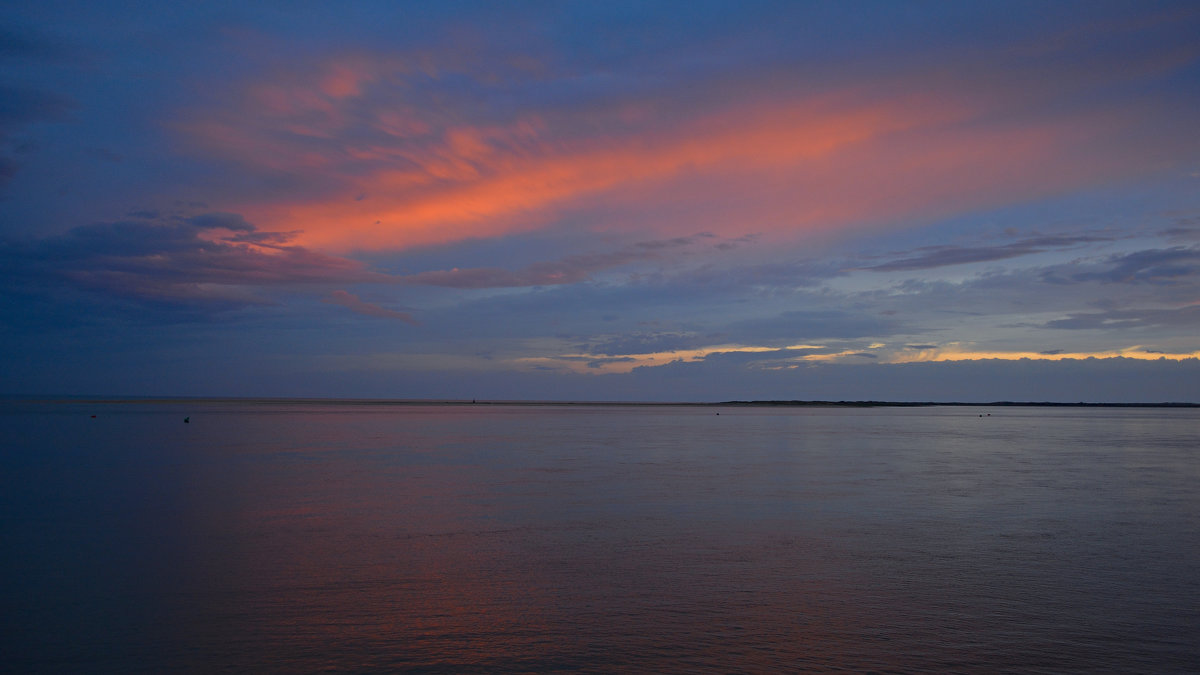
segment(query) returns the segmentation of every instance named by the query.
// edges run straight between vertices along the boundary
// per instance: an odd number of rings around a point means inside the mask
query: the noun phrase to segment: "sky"
[[[1200,12],[1196,2],[344,2],[0,2],[0,394],[347,397],[629,401],[820,400],[1200,402]]]

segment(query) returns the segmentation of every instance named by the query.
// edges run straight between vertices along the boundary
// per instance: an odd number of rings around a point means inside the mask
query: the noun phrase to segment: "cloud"
[[[1174,225],[1163,230],[1161,234],[1173,240],[1186,241],[1196,241],[1200,240],[1200,216],[1193,216],[1191,217],[1182,217],[1176,218]],[[1200,177],[1200,172],[1198,172],[1195,176]]]
[[[1050,250],[1066,248],[1088,243],[1111,241],[1113,238],[1091,235],[1077,236],[1041,236],[1001,245],[981,247],[967,247],[945,246],[925,247],[918,255],[864,268],[875,271],[900,271],[923,270],[955,265],[1003,260],[1009,259]]]
[[[59,236],[29,241],[0,241],[0,260],[4,261],[6,282],[26,287],[49,281],[65,282],[77,288],[144,302],[237,306],[264,302],[252,289],[327,283],[353,283],[387,281],[390,277],[369,271],[362,263],[286,244],[286,234],[260,231],[237,214],[209,213],[190,218],[175,218],[164,221],[116,221],[76,227]]]
[[[345,307],[356,313],[373,317],[397,319],[413,325],[419,324],[409,313],[387,309],[371,303],[363,301],[356,296],[344,290],[335,290],[323,301]]]
[[[629,363],[637,361],[632,357],[613,357],[609,358],[603,358],[593,359],[586,362],[587,368],[600,369],[612,364],[625,363]]]
[[[22,156],[29,153],[36,145],[20,141],[19,136],[25,128],[36,123],[63,120],[77,105],[73,100],[57,94],[33,88],[0,84],[0,187],[4,186],[18,171],[21,165]],[[0,42],[5,37],[0,34]]]
[[[898,321],[890,317],[882,317],[874,313],[829,309],[787,311],[770,318],[750,319],[730,323],[725,329],[736,339],[779,340],[791,342],[804,342],[829,338],[848,338],[881,337],[895,334],[902,330]]]
[[[764,263],[742,260],[733,265],[721,265],[707,264],[674,273],[670,280],[676,284],[710,289],[743,292],[754,289],[779,289],[814,288],[834,278],[847,276],[851,271],[842,260],[830,259],[817,260],[802,259],[783,262],[770,262]],[[717,245],[718,250],[729,250]]]
[[[1178,246],[1165,249],[1153,249],[1112,256],[1102,262],[1109,269],[1074,274],[1069,277],[1075,281],[1085,281],[1096,280],[1108,283],[1142,283],[1166,285],[1197,281],[1200,277],[1200,247],[1194,246],[1188,247]]]
[[[1058,329],[1082,325],[1099,330],[1124,330],[1144,321],[1162,321],[1180,307],[1194,304],[1200,287],[1200,261],[1195,247],[1157,248],[1152,239],[1086,234],[1050,238],[1038,237],[1023,238],[1015,248],[1024,251],[1046,249],[1051,255],[1026,262],[1018,261],[960,278],[940,278],[936,263],[945,261],[940,250],[930,251],[931,259],[909,266],[923,274],[879,286],[870,282],[871,267],[848,268],[846,282],[833,285],[846,290],[840,295],[810,294],[815,301],[824,295],[846,307],[855,307],[868,316],[881,315],[904,320],[896,327],[914,343],[924,344],[935,336],[949,334],[961,340],[990,342],[995,349],[1011,348],[1026,351],[1046,338],[1031,335],[1030,329]],[[1069,351],[1108,351],[1129,346],[1123,339],[1115,343],[1099,334],[1079,337]],[[1101,251],[1111,245],[1133,250],[1099,255],[1088,246],[1093,240]],[[1005,255],[1012,250],[1007,246],[962,246],[954,250],[1000,249]],[[1124,316],[1098,316],[1097,310],[1135,312]],[[901,260],[912,260],[918,256],[902,255]],[[1136,313],[1153,311],[1160,315]]]
[[[321,118],[337,129],[318,130],[305,127],[292,134],[252,135],[242,119],[225,127],[189,126],[208,148],[230,150],[251,161],[267,156],[329,179],[329,184],[345,183],[346,188],[319,201],[301,201],[277,205],[246,205],[259,221],[278,224],[289,220],[304,230],[304,241],[335,247],[400,247],[518,231],[541,226],[560,207],[628,185],[646,185],[676,178],[681,172],[750,168],[761,170],[814,161],[848,145],[943,118],[951,110],[945,105],[917,102],[779,103],[772,109],[718,114],[702,123],[671,131],[646,129],[644,137],[574,138],[552,121],[532,116],[504,124],[421,130],[418,139],[411,138],[408,130],[387,132],[374,122],[367,135],[388,137],[379,144],[347,147],[331,139],[360,137],[341,126],[343,118],[360,119],[335,100],[320,101]],[[244,114],[259,117],[264,111],[254,110]],[[357,201],[362,193],[378,196]]]
[[[1085,40],[1056,43],[1054,69],[1040,57],[1012,58],[1012,45],[934,68],[901,60],[884,76],[857,72],[836,84],[813,78],[786,59],[767,69],[752,56],[733,57],[736,76],[697,68],[676,85],[651,87],[637,72],[615,72],[597,87],[598,74],[569,68],[569,54],[545,53],[540,69],[480,77],[456,51],[437,44],[424,53],[370,48],[311,56],[289,69],[262,70],[202,107],[181,111],[173,126],[195,149],[250,177],[273,177],[291,187],[268,199],[246,199],[235,209],[271,230],[301,231],[296,243],[337,251],[394,249],[529,231],[587,214],[591,228],[602,231],[651,230],[660,237],[704,228],[730,238],[756,232],[786,239],[886,221],[933,217],[1032,199],[1184,162],[1190,103],[1171,95],[1130,99],[1130,88],[1150,87],[1190,66],[1177,35],[1169,43],[1123,56],[1119,73],[1093,66],[1111,59]],[[1028,250],[993,248],[932,252],[913,260],[891,263],[893,270],[1017,257]],[[662,56],[671,61],[693,57],[687,44],[672,43]]]
[[[169,215],[147,210],[134,213],[137,219],[78,226],[58,236],[34,240],[0,240],[0,262],[5,268],[0,280],[10,288],[32,290],[49,283],[157,307],[217,311],[273,302],[266,292],[272,289],[306,292],[335,284],[369,284],[448,287],[458,289],[514,288],[542,286],[565,286],[585,281],[598,272],[637,262],[669,260],[714,237],[706,234],[636,242],[612,251],[570,255],[555,261],[537,262],[516,270],[489,268],[438,270],[409,275],[396,275],[373,271],[361,261],[324,254],[292,243],[292,233],[261,230],[238,213],[207,212],[191,216]],[[411,313],[389,310],[363,301],[341,289],[325,299],[362,314],[417,323]],[[435,314],[450,327],[463,323],[443,314]]]
[[[674,332],[638,332],[630,334],[608,337],[586,344],[578,345],[578,349],[587,353],[606,356],[655,353],[694,349],[705,344],[704,338],[693,334]]]
[[[807,364],[796,368],[779,370],[747,369],[739,363],[718,360],[680,361],[652,368],[638,368],[631,373],[629,388],[641,392],[643,400],[852,400],[991,402],[998,401],[1115,402],[1200,402],[1200,359],[1168,360],[1145,360],[1113,357],[1056,360],[984,360],[904,363],[863,363]],[[597,382],[596,388],[617,385]]]
[[[791,347],[784,349],[733,344],[710,345],[688,349],[670,349],[666,351],[630,353],[617,356],[597,358],[594,354],[562,354],[516,358],[509,363],[522,371],[534,367],[576,372],[627,373],[634,370],[659,367],[676,362],[713,361],[734,362],[749,367],[782,367],[822,349],[818,347]]]
[[[1184,307],[1171,309],[1134,309],[1072,314],[1068,318],[1053,320],[1043,325],[1047,328],[1076,330],[1091,329],[1117,330],[1156,327],[1180,327],[1187,328],[1200,326],[1200,305],[1192,305]]]
[[[595,273],[636,262],[661,259],[669,252],[692,246],[699,240],[713,236],[704,233],[686,237],[638,242],[616,251],[565,256],[559,261],[538,262],[515,271],[498,268],[477,268],[428,271],[399,277],[397,281],[408,284],[439,286],[464,289],[507,288],[574,284],[585,280]]]

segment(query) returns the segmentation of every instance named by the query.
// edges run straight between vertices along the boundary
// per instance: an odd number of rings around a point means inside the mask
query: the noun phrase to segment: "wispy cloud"
[[[1113,283],[1157,284],[1162,285],[1188,283],[1194,284],[1200,281],[1200,246],[1178,246],[1165,249],[1151,249],[1110,256],[1100,263],[1101,270],[1076,273],[1069,277],[1074,281],[1099,281]],[[1062,281],[1062,276],[1054,276],[1052,280]]]
[[[325,254],[287,243],[288,234],[260,231],[236,214],[209,213],[187,218],[173,218],[164,223],[142,220],[109,222],[76,227],[59,236],[35,240],[11,240],[0,243],[0,256],[8,271],[5,276],[10,283],[35,284],[49,280],[66,281],[78,287],[136,300],[192,304],[210,302],[239,305],[264,301],[253,294],[254,288],[323,283],[379,282],[390,279],[385,275],[371,272],[360,262]]]
[[[571,255],[556,261],[539,262],[517,270],[494,268],[473,268],[430,271],[398,277],[396,281],[407,284],[441,286],[467,289],[524,287],[572,284],[588,279],[595,273],[640,261],[663,259],[672,250],[684,249],[714,235],[698,234],[686,237],[638,242],[616,251]]]
[[[419,323],[408,313],[384,308],[375,304],[363,301],[355,295],[343,290],[335,290],[324,301],[344,307],[356,313],[372,317],[397,319],[415,326]]]
[[[19,139],[20,132],[31,124],[64,120],[77,106],[76,102],[62,95],[31,87],[0,84],[0,189],[15,175],[26,156],[36,150],[36,145]],[[26,45],[17,44],[16,49],[20,52]],[[6,36],[0,34],[0,43]]]
[[[677,332],[636,332],[631,334],[616,336],[606,336],[591,343],[578,345],[579,350],[592,354],[610,357],[632,354],[663,353],[695,349],[707,342],[704,337],[689,333]]]
[[[767,318],[743,320],[729,325],[728,330],[740,339],[754,338],[760,340],[769,339],[782,340],[794,342],[838,338],[879,337],[893,335],[903,330],[898,319],[870,310],[821,309],[817,310],[792,310]]]
[[[1032,199],[1183,160],[1178,139],[1165,130],[1176,127],[1181,110],[1171,101],[1131,103],[1122,93],[1134,81],[1166,77],[1193,63],[1191,52],[1127,56],[1119,77],[1089,68],[1089,40],[1068,39],[1044,51],[1067,52],[1051,73],[1039,59],[972,60],[930,72],[915,66],[892,74],[893,84],[885,87],[874,79],[778,88],[779,73],[751,75],[736,84],[716,76],[688,96],[689,109],[643,87],[607,90],[601,99],[580,89],[587,81],[568,71],[489,81],[463,76],[458,59],[447,53],[410,54],[375,50],[326,55],[291,71],[265,73],[237,84],[223,105],[183,111],[174,125],[198,150],[239,166],[250,175],[287,176],[294,188],[280,199],[244,201],[237,209],[270,229],[301,230],[297,243],[339,251],[401,248],[528,231],[576,213],[591,213],[595,229],[651,228],[658,236],[705,229],[732,238],[756,231],[789,237],[886,219],[946,215],[967,209]],[[892,264],[892,270],[1000,259],[1025,254],[1016,248],[940,251]],[[504,97],[534,83],[559,95],[530,101],[516,112]],[[1148,136],[1141,130],[1147,119],[1166,119],[1163,133]],[[1091,98],[1089,107],[1065,103],[1083,90]]]
[[[1114,330],[1157,327],[1200,327],[1200,304],[1172,309],[1131,309],[1081,313],[1073,314],[1066,318],[1053,320],[1046,323],[1045,327],[1055,329],[1069,329],[1078,330],[1095,329]]]
[[[974,247],[940,246],[926,247],[919,250],[917,254],[865,268],[876,271],[900,271],[925,270],[963,264],[996,261],[1010,259],[1051,250],[1061,249],[1099,242],[1112,241],[1111,237],[1091,235],[1079,235],[1077,236],[1039,236],[1005,244]]]

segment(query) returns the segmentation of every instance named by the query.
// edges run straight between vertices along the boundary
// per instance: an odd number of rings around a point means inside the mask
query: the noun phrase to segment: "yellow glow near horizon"
[[[1200,351],[1173,353],[1150,351],[1139,345],[1120,349],[1090,352],[1066,352],[1051,354],[1028,351],[1000,351],[974,350],[956,343],[929,349],[910,351],[887,351],[884,343],[874,343],[865,349],[847,349],[827,353],[783,354],[775,361],[765,360],[757,367],[773,370],[799,367],[805,364],[852,362],[864,363],[863,355],[866,350],[873,350],[879,355],[870,362],[881,364],[994,360],[1031,360],[1050,361],[1120,358],[1144,360],[1179,360],[1200,358]],[[549,357],[525,357],[512,361],[522,366],[549,366],[578,373],[601,374],[627,373],[638,367],[654,367],[676,362],[697,362],[715,354],[782,352],[829,348],[825,346],[800,344],[781,348],[745,345],[721,345],[687,350],[607,356],[578,353],[565,354]]]
[[[692,362],[701,360],[713,354],[736,353],[757,353],[812,349],[825,349],[820,345],[794,345],[782,347],[751,346],[734,344],[692,349],[650,353],[607,356],[580,353],[564,354],[552,357],[528,357],[516,359],[517,363],[525,365],[548,366],[580,373],[602,374],[627,373],[638,367],[647,366],[660,366],[677,361]],[[796,358],[788,355],[787,359]]]
[[[1141,360],[1182,360],[1192,358],[1200,358],[1200,351],[1177,353],[1168,353],[1157,351],[1147,351],[1139,345],[1122,349],[1090,352],[1063,352],[1050,354],[1038,352],[1018,351],[976,351],[954,348],[922,350],[909,354],[897,354],[886,362],[893,363],[936,362],[986,360],[990,359],[1003,360],[1043,360],[1048,361],[1096,359],[1120,357]]]
[[[1184,352],[1173,352],[1151,351],[1140,345],[1101,351],[1048,353],[1028,351],[1009,351],[974,349],[961,343],[954,342],[926,349],[881,351],[876,362],[887,364],[991,360],[1034,360],[1051,361],[1114,358],[1126,358],[1142,360],[1181,360],[1200,357],[1200,351]],[[804,355],[796,359],[813,362],[834,362],[860,355],[864,350],[852,349],[833,353]],[[878,350],[887,346],[880,343],[871,344],[867,349]]]

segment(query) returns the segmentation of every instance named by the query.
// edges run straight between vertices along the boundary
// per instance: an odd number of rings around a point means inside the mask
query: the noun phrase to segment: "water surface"
[[[277,671],[734,671],[1189,672],[1200,660],[1200,411],[1183,409],[1031,408],[752,408],[629,406],[384,405],[306,402],[8,403],[0,405],[3,655],[13,670],[46,672]]]

